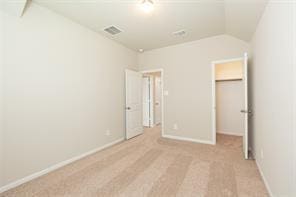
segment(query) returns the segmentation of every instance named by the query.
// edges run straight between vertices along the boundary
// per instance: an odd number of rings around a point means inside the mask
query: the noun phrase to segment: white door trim
[[[161,135],[163,138],[164,134],[164,70],[163,68],[160,68],[156,69],[145,70],[139,71],[144,74],[145,73],[160,72],[161,74],[161,101],[162,99],[161,104],[162,102],[161,111]]]
[[[242,61],[245,59],[241,57],[241,58],[226,59],[222,60],[212,61],[212,65],[211,63],[212,69],[212,144],[216,144],[216,109],[216,74],[215,70],[216,66],[216,64],[220,64],[230,62],[238,61]]]
[[[248,53],[244,53],[243,72],[244,91],[244,110],[246,111],[244,114],[244,133],[243,137],[244,153],[245,159],[248,159],[249,157],[249,115],[250,107],[249,109],[248,86]]]
[[[150,84],[150,77],[146,77],[146,76],[142,78],[143,94],[142,93],[143,107],[143,126],[145,127],[149,127],[151,126],[150,115]]]
[[[154,102],[154,92],[153,83],[154,85],[153,79],[155,79],[151,76],[149,76],[149,127],[154,127],[155,123],[154,125],[154,104],[153,106]]]
[[[155,105],[154,110],[154,117],[153,115],[154,124],[156,125],[160,123],[161,123],[161,112],[159,115],[159,111],[161,111],[161,77],[155,76],[154,79],[154,101]],[[157,102],[157,106],[156,104]]]
[[[292,119],[293,129],[292,131],[293,135],[293,143],[294,147],[293,150],[295,150],[291,153],[293,153],[293,163],[292,163],[294,167],[293,171],[293,183],[295,186],[296,182],[296,53],[295,55],[296,49],[296,25],[294,24],[293,28],[293,32],[292,43],[294,43],[293,47],[294,55],[292,58],[292,62],[293,74],[292,78],[293,80],[292,84],[293,90],[293,121]],[[293,18],[296,18],[296,4],[294,4],[292,8],[293,12]],[[295,191],[296,193],[296,188]]]

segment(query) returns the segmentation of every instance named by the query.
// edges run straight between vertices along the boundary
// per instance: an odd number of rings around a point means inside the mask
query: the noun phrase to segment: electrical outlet
[[[105,133],[106,136],[110,136],[111,134],[110,130],[106,130]]]
[[[264,153],[262,149],[261,148],[260,155],[261,159],[264,159]]]
[[[178,125],[175,123],[173,126],[174,131],[175,130],[178,130]]]

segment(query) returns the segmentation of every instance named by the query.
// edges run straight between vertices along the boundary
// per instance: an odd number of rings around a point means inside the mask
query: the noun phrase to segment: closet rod
[[[230,81],[242,81],[242,78],[238,78],[236,79],[220,79],[214,80],[217,82]]]

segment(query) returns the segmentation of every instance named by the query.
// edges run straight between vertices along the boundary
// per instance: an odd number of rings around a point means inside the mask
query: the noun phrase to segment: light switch
[[[169,94],[168,90],[165,90],[164,92],[164,96],[168,96]]]

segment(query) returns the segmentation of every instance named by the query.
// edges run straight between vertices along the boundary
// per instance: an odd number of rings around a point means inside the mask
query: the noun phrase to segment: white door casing
[[[148,127],[150,127],[150,83],[150,78],[148,77],[143,77],[142,81],[143,91],[143,126]]]
[[[160,124],[161,122],[161,115],[162,117],[161,108],[162,108],[161,105],[162,105],[161,100],[162,94],[161,96],[162,91],[161,84],[161,78],[159,77],[155,77],[155,102],[154,100],[155,108],[155,112],[154,121],[155,125]]]
[[[153,108],[154,104],[154,85],[153,81],[154,77],[153,76],[149,76],[149,104],[150,108],[149,109],[149,113],[150,127],[153,127],[154,125],[154,106]]]
[[[143,133],[143,120],[142,115],[143,117],[142,92],[142,74],[138,72],[130,70],[127,69],[125,73],[126,98],[126,105],[125,109],[126,113],[126,139],[129,139]]]
[[[246,53],[244,54],[243,71],[243,80],[244,86],[243,84],[244,92],[244,110],[243,108],[241,112],[244,113],[244,126],[243,145],[243,150],[245,159],[248,159],[249,155],[248,156],[249,148],[248,141],[249,139],[249,135],[248,126],[250,110],[248,104],[248,54]]]

